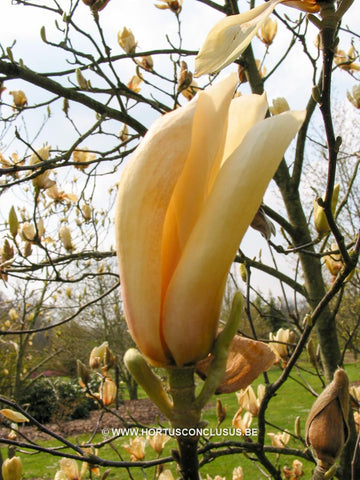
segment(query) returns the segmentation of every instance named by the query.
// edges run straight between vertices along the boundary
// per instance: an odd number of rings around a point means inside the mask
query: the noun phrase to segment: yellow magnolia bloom
[[[227,275],[240,242],[256,212],[269,182],[274,174],[289,143],[296,133],[304,118],[304,112],[289,112],[263,120],[268,106],[264,96],[246,95],[232,99],[238,76],[234,74],[199,93],[185,106],[163,116],[154,123],[133,156],[120,179],[115,219],[118,260],[126,318],[130,331],[138,346],[153,365],[188,364],[203,358],[209,353],[217,332],[219,315]]]
[[[271,438],[272,447],[273,446],[279,448],[283,448],[286,446],[290,439],[290,435],[286,429],[283,433],[277,432],[277,434],[271,433],[266,434]]]
[[[120,47],[127,53],[134,53],[137,45],[134,35],[131,30],[126,28],[125,26],[121,31],[119,31],[117,36]]]
[[[66,458],[65,457],[60,460],[60,467],[61,471],[65,474],[68,480],[78,480],[80,479],[78,467],[77,463],[74,459]]]
[[[22,463],[20,457],[15,456],[10,459],[8,458],[3,462],[2,467],[2,474],[3,480],[20,480],[22,475]]]
[[[252,39],[263,26],[272,12],[279,3],[283,3],[308,12],[316,12],[320,9],[315,0],[295,0],[291,1],[277,0],[271,0],[241,14],[228,16],[220,20],[210,31],[195,60],[195,76],[200,76],[205,74],[216,73],[231,63],[240,56],[250,43]]]
[[[125,450],[130,454],[131,461],[139,461],[143,460],[145,456],[145,452],[146,440],[144,437],[136,437],[132,439],[130,439],[130,444],[124,444],[122,445]]]

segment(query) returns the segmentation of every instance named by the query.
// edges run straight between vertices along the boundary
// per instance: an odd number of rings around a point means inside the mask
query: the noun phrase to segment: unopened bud
[[[306,440],[307,444],[312,446],[317,458],[317,467],[320,473],[326,473],[334,463],[341,453],[349,437],[348,415],[349,413],[349,381],[346,373],[343,369],[339,369],[335,372],[333,380],[319,396],[313,405],[308,417],[306,424]]]
[[[177,91],[180,92],[187,89],[191,84],[192,82],[192,78],[193,78],[192,74],[188,69],[187,63],[185,61],[181,61],[181,66],[180,73],[178,78],[177,87]]]
[[[79,360],[77,360],[77,373],[80,378],[84,384],[85,385],[87,385],[90,379],[90,372],[88,368]]]
[[[226,418],[227,406],[223,406],[221,401],[218,397],[216,405],[216,413],[218,425],[220,425],[225,419]]]
[[[15,238],[18,232],[19,226],[19,224],[16,212],[14,208],[14,206],[12,206],[9,212],[9,218],[8,216],[9,225],[9,229],[11,234],[13,238]]]

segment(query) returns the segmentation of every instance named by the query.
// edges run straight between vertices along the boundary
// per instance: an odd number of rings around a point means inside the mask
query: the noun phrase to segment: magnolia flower
[[[51,170],[46,170],[45,172],[38,175],[31,180],[34,186],[40,189],[48,189],[57,183],[49,178]],[[48,145],[41,148],[32,154],[29,161],[29,165],[35,165],[41,162],[45,162],[49,159],[51,146]]]
[[[89,162],[90,162],[96,159],[96,154],[91,153],[89,152],[87,147],[83,147],[79,150],[77,149],[73,151],[72,158],[73,156],[73,160],[75,163],[75,168],[82,170],[84,170],[89,166]]]
[[[232,420],[232,423],[233,427],[240,430],[242,434],[245,434],[246,430],[250,428],[252,421],[253,417],[251,413],[246,411],[244,415],[242,415],[242,409],[239,409],[236,413]]]
[[[148,56],[142,56],[140,61],[137,61],[136,63],[143,68],[148,71],[153,71],[153,69],[154,63],[152,58],[151,55],[146,55]]]
[[[261,384],[257,386],[257,397],[251,385],[249,385],[246,389],[242,390],[238,393],[236,393],[238,400],[239,406],[244,409],[250,412],[253,416],[257,416],[259,411],[260,406],[265,394],[265,386]]]
[[[127,86],[128,88],[136,93],[139,93],[141,89],[140,86],[141,82],[142,84],[143,79],[142,77],[138,75],[134,75],[127,84]]]
[[[71,231],[68,226],[62,226],[59,231],[59,238],[62,244],[67,251],[71,251],[75,248],[72,242]]]
[[[339,252],[337,253],[331,253],[338,251],[338,247],[336,243],[332,243],[334,244],[331,244],[331,250],[329,254],[329,255],[324,256],[324,261],[326,266],[333,277],[336,277],[338,273],[339,273],[343,266],[342,256]]]
[[[283,97],[278,97],[273,100],[273,104],[270,108],[270,112],[272,115],[276,115],[284,112],[290,110],[289,104],[288,104],[287,100]]]
[[[60,467],[61,471],[65,474],[67,479],[70,480],[78,480],[80,479],[78,467],[77,463],[74,459],[66,458],[65,457],[60,460]]]
[[[244,478],[243,470],[241,466],[240,466],[233,468],[232,479],[233,480],[243,480]]]
[[[186,99],[190,101],[196,94],[199,90],[199,89],[198,85],[196,81],[192,80],[192,81],[189,86],[185,89],[182,90],[181,93]]]
[[[178,14],[181,12],[183,0],[158,0],[164,3],[157,4],[153,4],[159,9],[169,9],[176,14]]]
[[[271,331],[269,337],[270,341],[269,346],[273,351],[277,357],[279,362],[281,360],[286,361],[290,356],[290,349],[291,345],[296,341],[296,336],[294,332],[289,329],[280,328],[274,335]]]
[[[355,84],[352,88],[352,95],[348,90],[347,93],[347,97],[350,102],[356,107],[354,108],[360,109],[360,84],[356,85]]]
[[[268,183],[274,174],[286,148],[303,121],[304,113],[290,112],[262,121],[268,106],[264,96],[250,95],[232,99],[238,76],[234,74],[201,92],[184,106],[159,118],[150,129],[125,169],[119,183],[116,215],[115,213],[117,251],[126,319],[133,338],[152,365],[183,364],[193,363],[205,357],[209,353],[217,332],[219,316],[227,274],[244,233],[256,213]]]
[[[2,476],[3,480],[20,480],[22,475],[22,463],[20,457],[14,456],[15,457],[5,459],[5,460],[2,465]]]
[[[195,60],[195,76],[199,76],[212,73],[217,73],[238,58],[250,43],[252,39],[265,23],[277,4],[282,3],[309,12],[316,12],[320,9],[315,0],[294,0],[290,1],[278,0],[271,0],[241,14],[228,16],[220,20],[210,31]]]
[[[170,439],[171,437],[165,434],[161,433],[157,433],[157,434],[147,438],[150,445],[156,453],[160,455],[162,452],[165,445]]]
[[[355,71],[360,71],[360,65],[356,63],[355,64],[356,54],[354,47],[351,45],[348,51],[349,52],[346,52],[342,50],[337,50],[337,51],[334,57],[334,61],[337,66],[343,70],[348,72],[351,74]]]
[[[119,31],[117,36],[120,47],[128,54],[134,53],[137,45],[134,35],[131,30],[126,28],[125,26],[121,31]]]
[[[27,98],[25,94],[22,90],[17,90],[15,91],[10,91],[9,94],[13,96],[13,110],[18,109],[23,109],[28,103]]]
[[[276,434],[272,433],[268,433],[267,435],[271,438],[271,442],[272,446],[279,448],[283,448],[286,446],[290,439],[290,435],[286,429],[284,432],[277,432]]]
[[[78,198],[75,194],[71,193],[67,193],[63,190],[59,190],[56,184],[56,182],[53,186],[49,187],[46,191],[46,195],[48,196],[56,202],[61,202],[65,200],[72,201],[70,202],[75,202],[79,199]]]
[[[122,445],[125,450],[130,453],[131,462],[132,461],[138,461],[143,460],[145,456],[145,452],[146,440],[144,437],[134,437],[136,438],[130,440],[130,444],[124,444]]]
[[[271,45],[272,44],[277,32],[277,23],[276,19],[268,18],[267,18],[263,25],[261,27],[258,33],[258,37],[267,47]]]
[[[94,395],[96,396],[101,400],[102,400],[103,405],[106,406],[110,405],[115,401],[117,393],[117,388],[115,383],[110,377],[106,377],[104,382],[99,388],[99,393]]]

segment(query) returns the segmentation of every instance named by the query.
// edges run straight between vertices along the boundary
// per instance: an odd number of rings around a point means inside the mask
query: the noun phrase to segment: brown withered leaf
[[[216,394],[227,393],[231,393],[245,388],[249,385],[263,372],[269,369],[274,363],[276,358],[273,352],[265,343],[249,339],[239,336],[235,336],[231,343],[227,361],[225,374],[222,382],[215,392]],[[210,355],[196,364],[196,371],[201,378],[205,379],[209,367],[212,361],[213,357]]]
[[[252,228],[258,231],[268,240],[272,237],[270,236],[276,234],[276,230],[274,225],[266,215],[261,205],[254,217],[250,225]]]

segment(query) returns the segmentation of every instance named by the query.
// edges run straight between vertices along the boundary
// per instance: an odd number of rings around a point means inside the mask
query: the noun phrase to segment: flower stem
[[[199,480],[199,475],[198,470],[199,466],[197,452],[197,447],[199,436],[197,431],[199,424],[201,414],[201,410],[195,407],[195,385],[194,378],[195,366],[190,367],[168,368],[169,388],[173,403],[173,409],[171,419],[171,423],[174,430],[178,445],[179,450],[177,459],[183,480]]]

